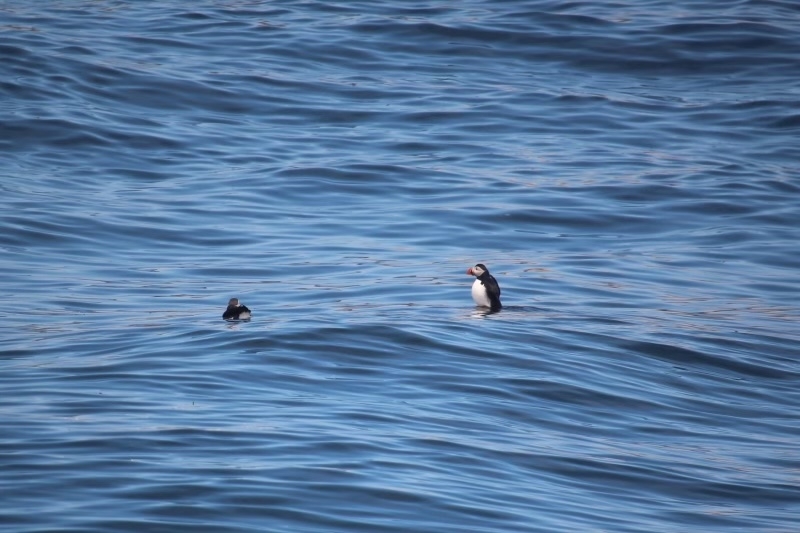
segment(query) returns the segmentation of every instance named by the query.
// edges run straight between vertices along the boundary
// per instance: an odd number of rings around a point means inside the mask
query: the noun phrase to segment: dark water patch
[[[791,376],[763,365],[749,364],[743,361],[730,358],[723,358],[681,347],[654,343],[641,343],[632,347],[635,351],[680,365],[685,368],[714,368],[747,378],[768,379],[791,379]]]
[[[773,120],[770,125],[773,127],[781,129],[797,129],[800,125],[800,114],[793,114],[795,115],[786,116],[779,118]]]
[[[4,124],[4,129],[6,137],[6,147],[18,150],[30,150],[33,144],[38,144],[43,141],[45,145],[61,148],[94,147],[104,147],[110,144],[101,136],[94,132],[85,131],[80,124],[66,120],[52,119],[40,119],[36,120],[19,120]]]

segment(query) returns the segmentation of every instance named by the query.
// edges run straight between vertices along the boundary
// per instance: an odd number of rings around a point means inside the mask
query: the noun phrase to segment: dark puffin
[[[471,290],[473,299],[478,306],[488,307],[493,311],[501,309],[502,305],[500,300],[501,290],[497,281],[489,272],[488,268],[484,265],[479,263],[472,267],[467,269],[466,273],[477,278],[474,282]]]
[[[231,298],[225,311],[222,316],[223,319],[228,320],[245,320],[251,318],[251,311],[244,305],[239,302],[238,298]]]

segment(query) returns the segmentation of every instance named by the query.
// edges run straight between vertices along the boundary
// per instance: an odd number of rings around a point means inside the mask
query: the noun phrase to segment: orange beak
[[[466,272],[467,275],[474,275],[472,267],[471,267],[467,269]]]

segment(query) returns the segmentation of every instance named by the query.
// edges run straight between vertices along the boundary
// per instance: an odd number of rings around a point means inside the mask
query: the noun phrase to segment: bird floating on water
[[[478,306],[487,307],[494,311],[501,309],[502,305],[500,301],[501,290],[497,281],[489,272],[488,268],[483,264],[479,263],[474,266],[467,269],[466,274],[476,277],[471,290],[473,299]]]
[[[251,310],[239,302],[238,298],[231,298],[225,311],[222,316],[223,319],[228,320],[245,320],[251,318]]]

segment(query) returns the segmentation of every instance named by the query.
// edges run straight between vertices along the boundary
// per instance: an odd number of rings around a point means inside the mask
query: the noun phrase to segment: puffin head
[[[239,306],[239,302],[238,298],[231,298],[228,303],[228,307],[237,307]]]
[[[488,268],[484,265],[479,263],[474,266],[467,269],[466,274],[474,276],[479,277],[484,273],[488,272]]]

